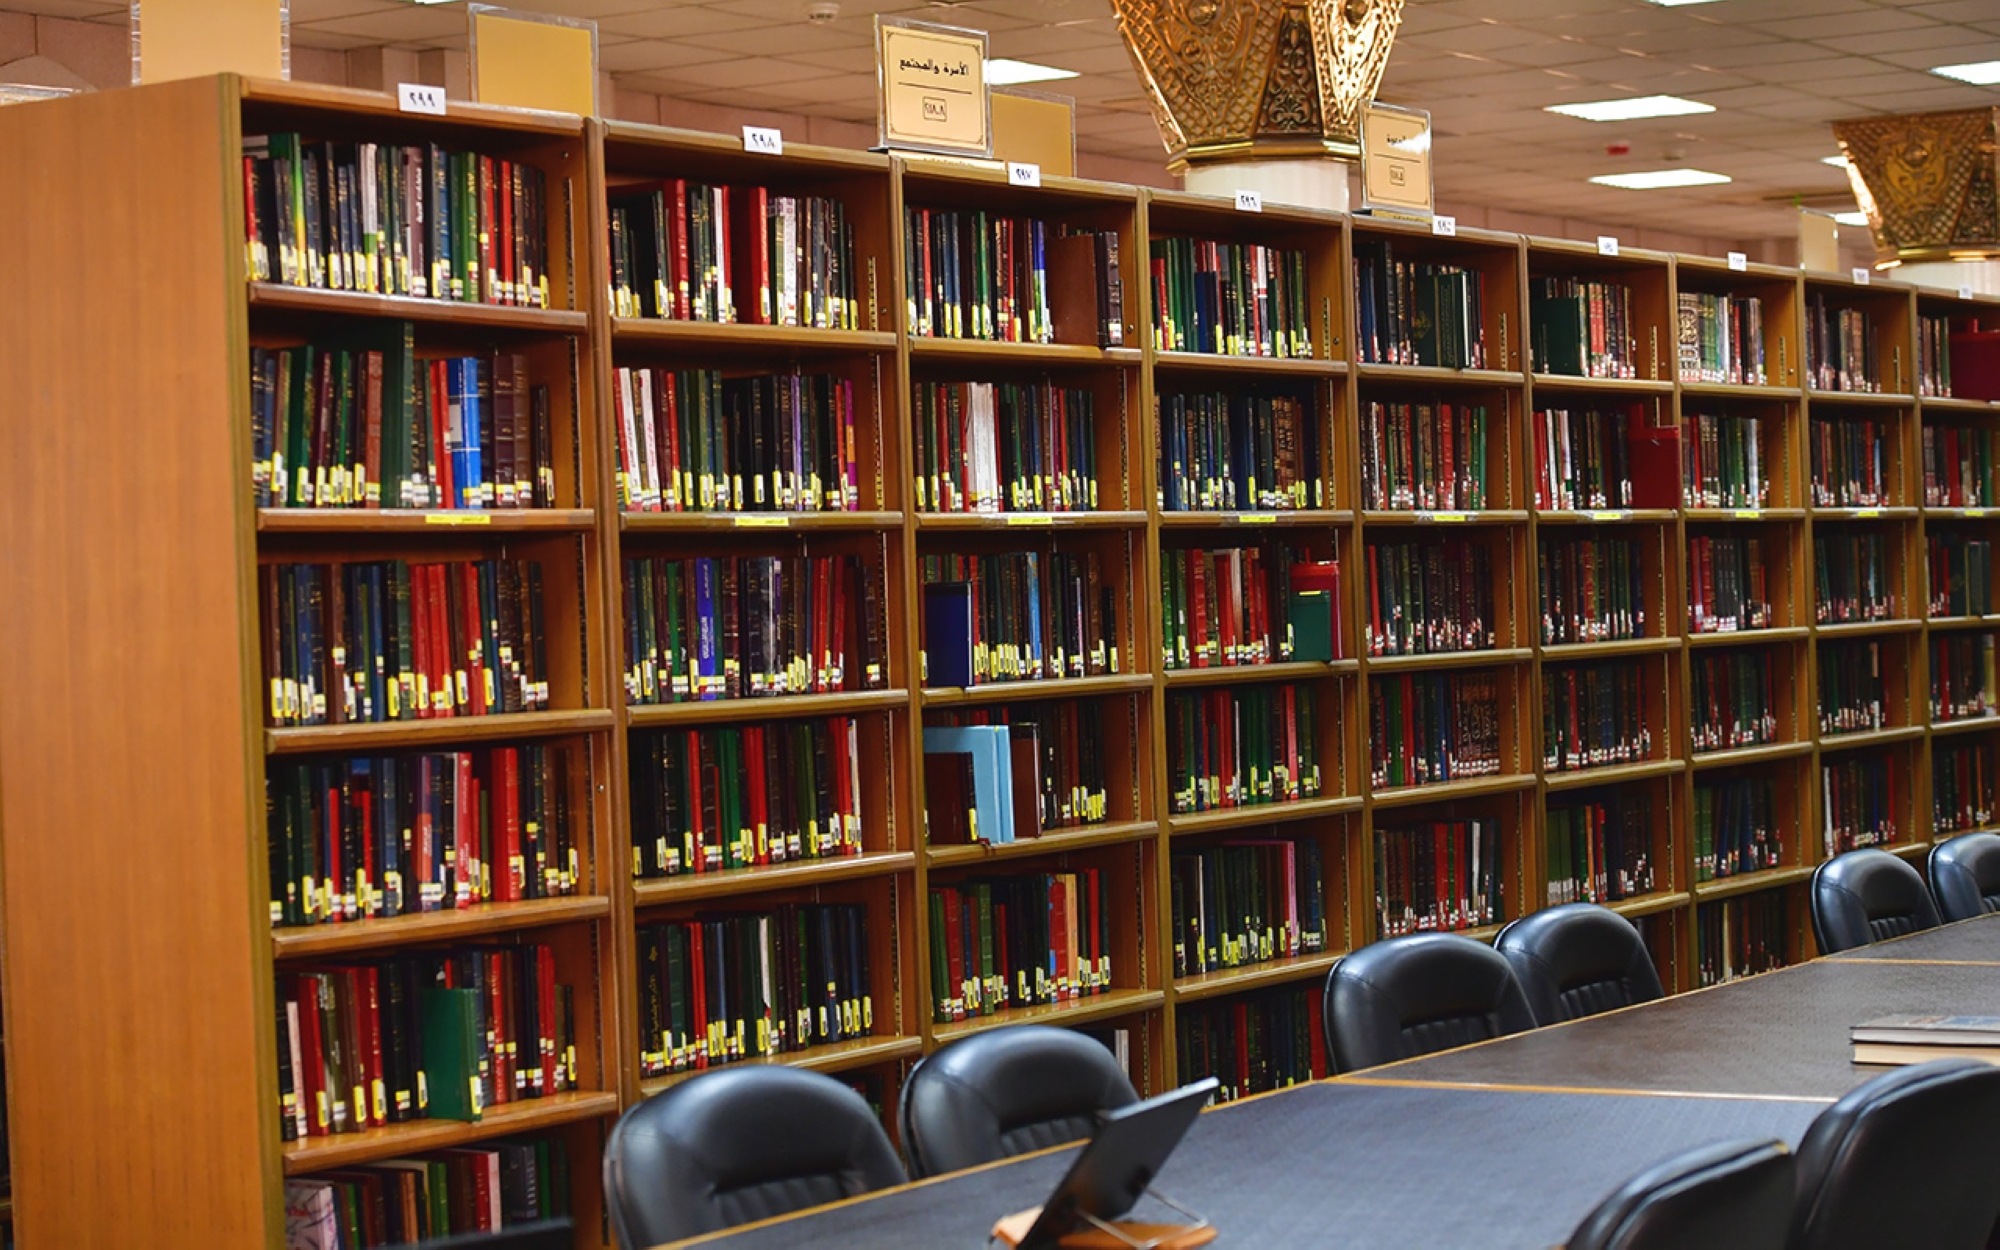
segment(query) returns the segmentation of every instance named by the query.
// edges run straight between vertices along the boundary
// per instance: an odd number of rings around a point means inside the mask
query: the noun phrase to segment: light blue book
[[[972,756],[974,777],[974,837],[992,843],[1006,843],[1014,841],[1014,819],[1012,800],[1012,766],[1009,728],[1003,726],[929,726],[924,729],[924,748],[927,753],[964,753]]]

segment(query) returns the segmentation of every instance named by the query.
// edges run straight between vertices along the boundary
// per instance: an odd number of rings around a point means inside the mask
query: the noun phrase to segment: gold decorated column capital
[[[2000,195],[1996,195],[1996,137],[2000,137],[2000,107],[1959,111],[1866,117],[1833,123],[1834,134],[1848,162],[1849,178],[1861,207],[1867,215],[1878,252],[1905,262],[2000,258]]]
[[[1402,15],[1404,0],[1113,0],[1121,32],[1149,97],[1167,149],[1169,169],[1179,172],[1190,163],[1329,155],[1349,159],[1358,157],[1361,113],[1379,86]]]

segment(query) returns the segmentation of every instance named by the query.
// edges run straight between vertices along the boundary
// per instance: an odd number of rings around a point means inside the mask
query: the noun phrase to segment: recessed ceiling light
[[[1832,214],[1833,218],[1838,224],[1850,226],[1869,226],[1869,220],[1866,214],[1860,211],[1846,211]]]
[[[985,63],[986,82],[991,85],[1015,85],[1072,78],[1078,76],[1077,72],[1039,64],[1006,58],[989,58]]]
[[[1547,111],[1595,122],[1625,121],[1649,118],[1709,113],[1715,111],[1711,105],[1668,95],[1656,95],[1635,98],[1546,106]]]
[[[1822,162],[1831,166],[1842,169],[1850,168],[1850,163],[1846,155],[1835,155],[1821,158]]]
[[[1642,190],[1723,184],[1733,181],[1729,176],[1692,168],[1678,168],[1622,174],[1604,175],[1589,178],[1590,183],[1626,189]]]
[[[1931,73],[1975,85],[1989,85],[2000,84],[2000,60],[1932,67]]]
[[[1715,2],[1715,0],[1650,0],[1655,4],[1664,7],[1677,7]]]

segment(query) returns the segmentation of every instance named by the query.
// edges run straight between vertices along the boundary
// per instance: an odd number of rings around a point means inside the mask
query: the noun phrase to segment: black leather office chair
[[[1565,1250],[1685,1250],[1692,1247],[1737,1250],[1784,1250],[1791,1219],[1794,1188],[1794,1160],[1782,1142],[1739,1141],[1713,1144],[1685,1151],[1633,1177],[1602,1202],[1574,1231]]]
[[[1932,848],[1928,860],[1928,874],[1935,903],[1944,921],[1959,921],[2000,910],[2000,833],[1971,833],[1955,837]]]
[[[1048,1026],[1022,1025],[981,1033],[946,1046],[920,1062],[903,1084],[898,1116],[903,1146],[914,1177],[937,1175],[1088,1137],[1095,1131],[1098,1114],[1137,1102],[1137,1093],[1107,1047],[1082,1034]]]
[[[905,1173],[879,1121],[858,1093],[830,1077],[793,1068],[762,1066],[719,1070],[698,1076],[628,1110],[613,1129],[604,1153],[604,1187],[614,1232],[624,1250],[635,1250],[857,1195],[905,1181]]]
[[[1432,933],[1386,939],[1345,956],[1329,973],[1323,1004],[1326,1031],[1337,1072],[1349,1072],[1533,1028],[1535,1018],[1507,961],[1491,948],[1461,935]]]
[[[1810,898],[1813,932],[1821,954],[1831,954],[1937,926],[1941,922],[1927,886],[1916,869],[1886,851],[1871,848],[1849,851],[1819,865],[1811,880]]]
[[[1549,1025],[1663,997],[1656,967],[1637,929],[1621,915],[1594,904],[1574,903],[1547,909],[1510,922],[1495,939],[1495,948],[1513,969],[1538,1024]]]
[[[2000,1211],[2000,1133],[2000,1069],[1964,1058],[1903,1067],[1859,1086],[1820,1114],[1806,1132],[1797,1154],[1797,1179],[1790,1247],[1794,1250],[1841,1250],[1895,1246],[1921,1246],[1929,1250],[1973,1250],[1986,1244]]]

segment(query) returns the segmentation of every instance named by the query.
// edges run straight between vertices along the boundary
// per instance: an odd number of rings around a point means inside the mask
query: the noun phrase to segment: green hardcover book
[[[480,1063],[481,1035],[477,990],[432,988],[424,990],[421,996],[423,1063],[429,1089],[429,1113],[432,1118],[476,1122],[482,1119],[481,1067]]]

